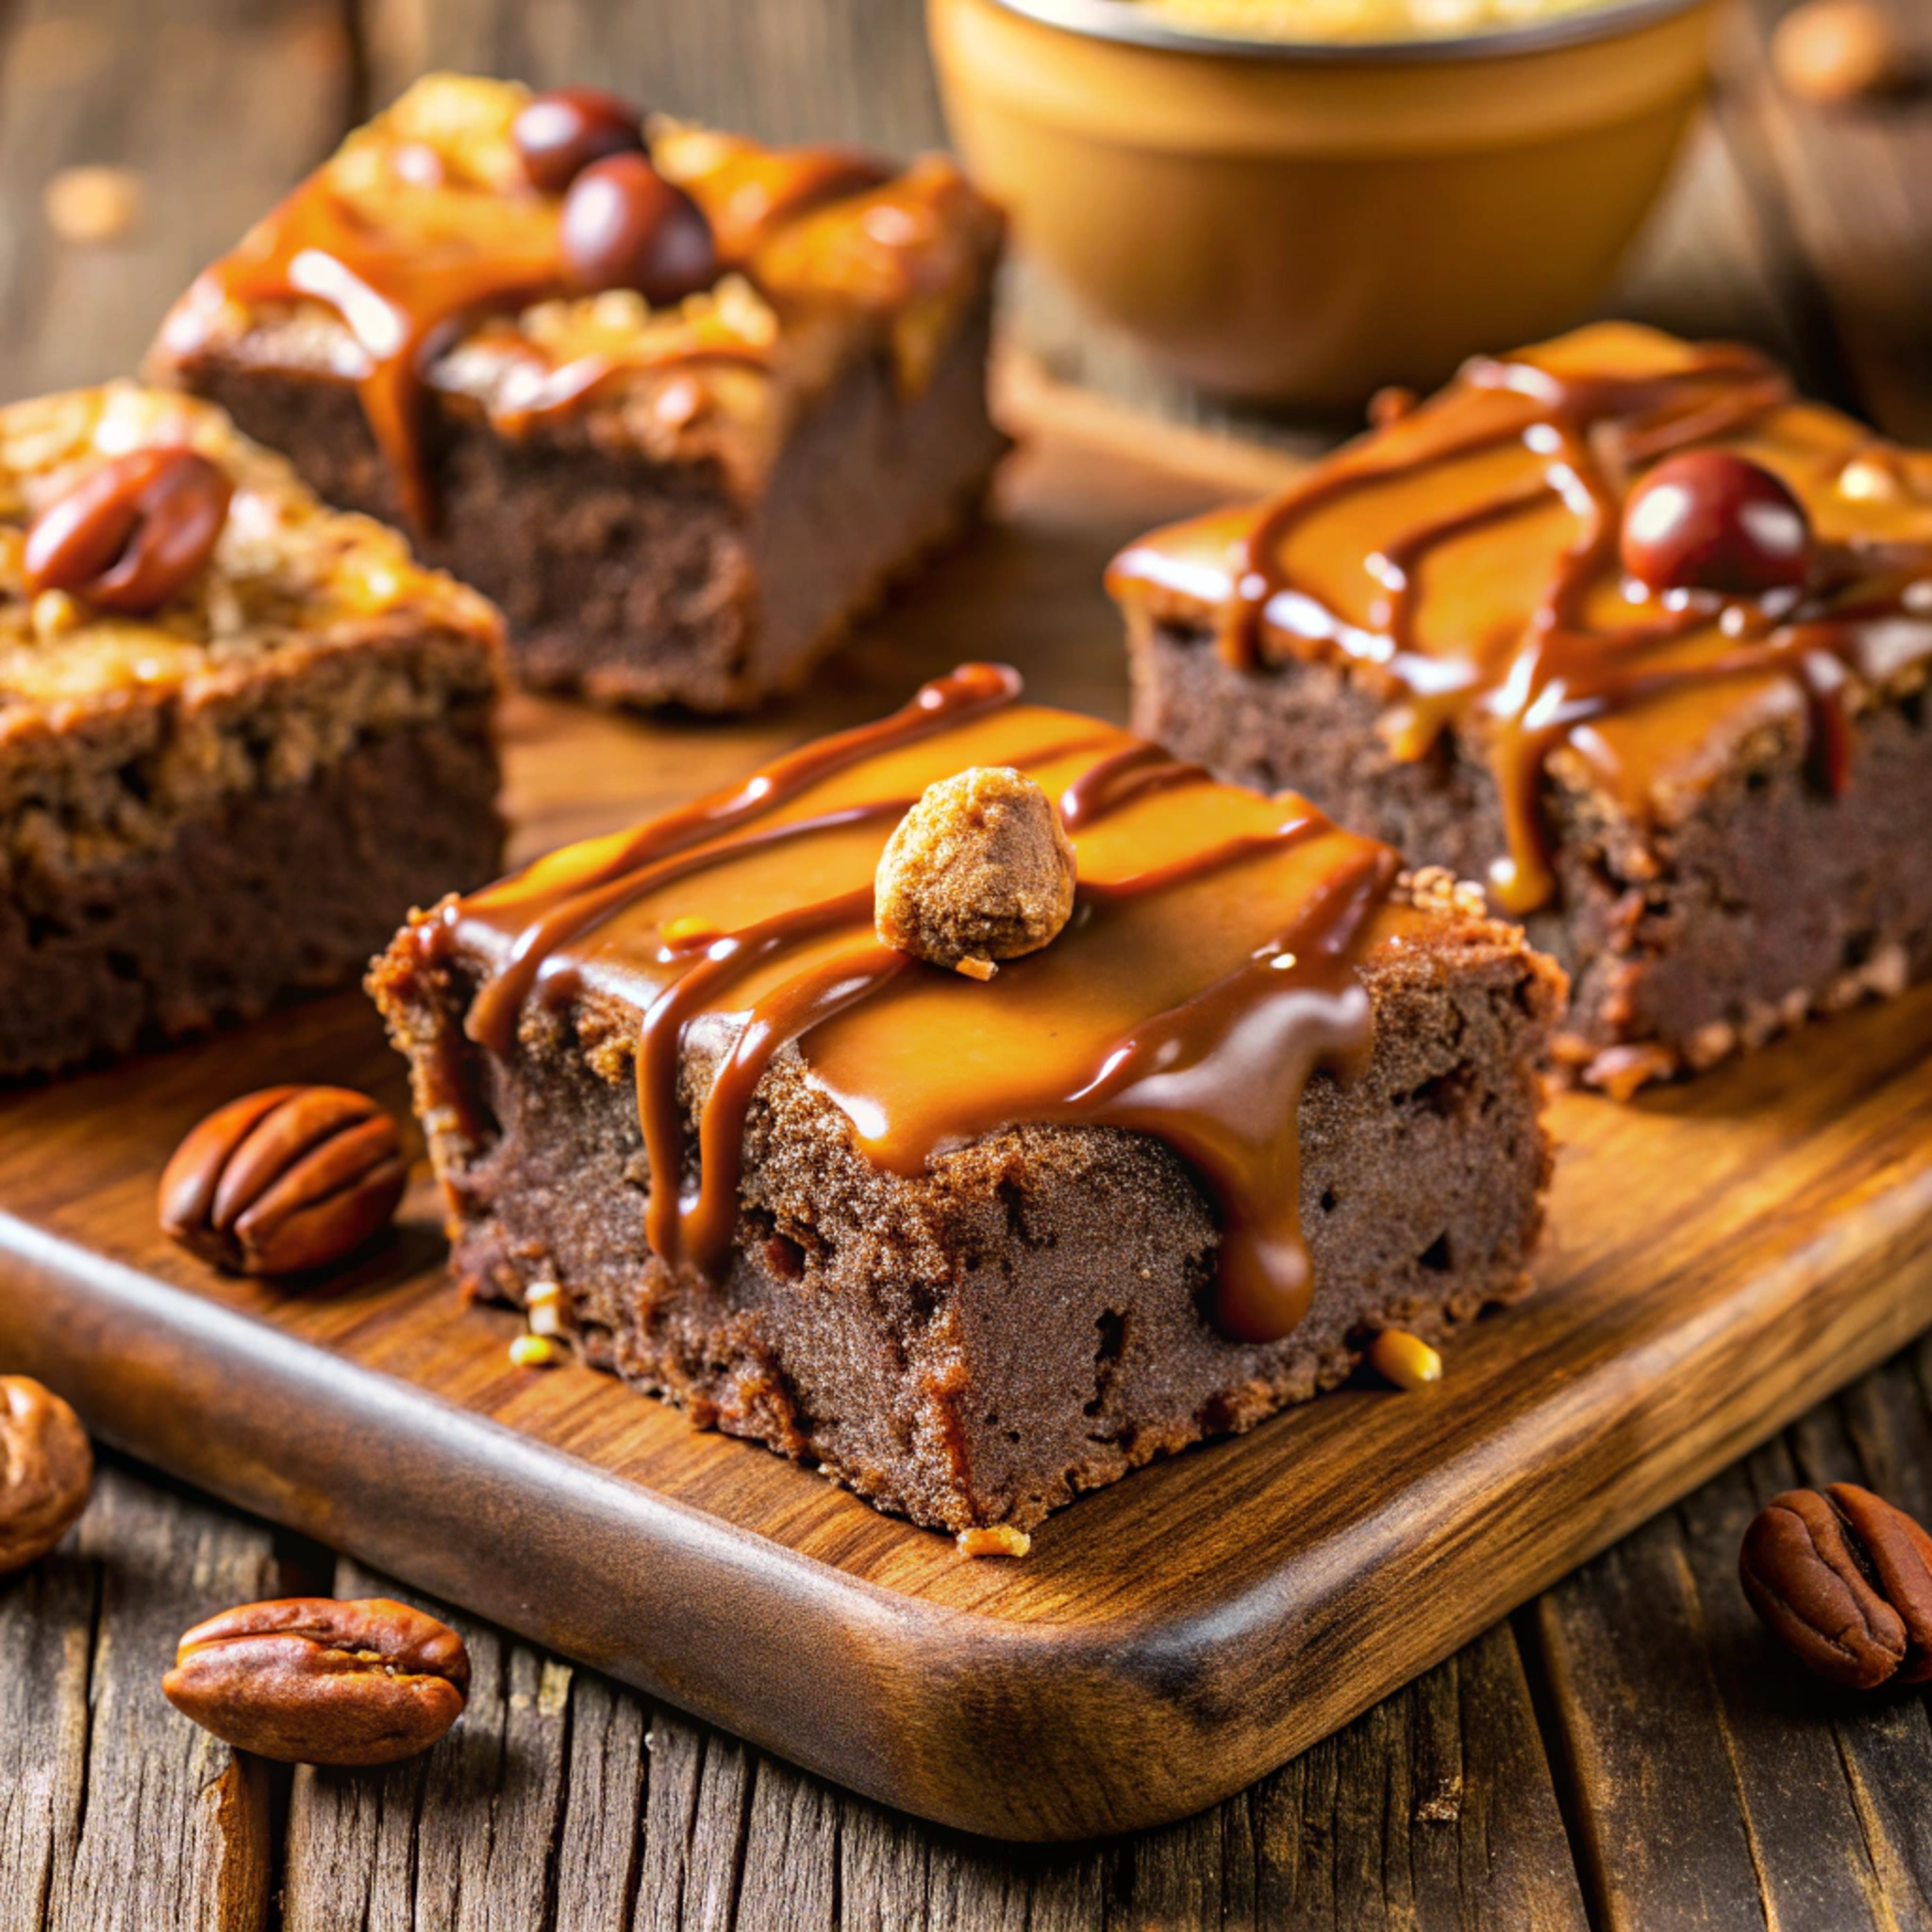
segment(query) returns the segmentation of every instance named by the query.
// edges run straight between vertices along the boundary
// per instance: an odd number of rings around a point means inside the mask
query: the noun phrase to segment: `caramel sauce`
[[[1836,790],[1848,779],[1845,702],[1854,680],[1877,681],[1905,655],[1932,653],[1932,459],[1889,448],[1836,411],[1796,401],[1779,371],[1748,348],[1688,344],[1631,325],[1601,325],[1505,359],[1476,359],[1439,396],[1388,419],[1269,503],[1156,531],[1115,559],[1108,585],[1122,602],[1211,622],[1226,662],[1250,669],[1273,655],[1341,655],[1389,693],[1385,731],[1397,756],[1419,758],[1451,727],[1486,757],[1498,782],[1507,846],[1491,870],[1491,897],[1522,915],[1556,892],[1541,807],[1548,761],[1560,750],[1577,758],[1640,818],[1662,791],[1695,783],[1754,724],[1796,713],[1806,724],[1820,782]],[[1807,588],[1753,596],[1648,589],[1624,576],[1618,555],[1622,509],[1634,479],[1660,458],[1698,444],[1728,447],[1779,475],[1805,506],[1818,544]]]
[[[759,1082],[782,1047],[797,1042],[810,1081],[841,1110],[858,1149],[887,1171],[918,1176],[934,1158],[1006,1126],[1036,1123],[1109,1125],[1158,1136],[1191,1165],[1220,1211],[1222,1233],[1211,1307],[1218,1326],[1238,1341],[1277,1341],[1306,1313],[1312,1284],[1299,1225],[1298,1094],[1316,1069],[1347,1070],[1370,1045],[1370,1001],[1353,968],[1366,945],[1395,931],[1402,914],[1381,908],[1397,859],[1387,847],[1341,831],[1302,800],[1224,787],[1120,731],[1021,701],[1019,678],[1000,666],[968,665],[925,688],[898,714],[791,753],[745,783],[625,833],[572,847],[447,908],[418,934],[432,958],[458,949],[485,967],[466,1024],[473,1038],[505,1051],[527,1005],[610,992],[641,1008],[634,1077],[652,1180],[645,1232],[657,1255],[716,1280],[730,1265],[747,1117]],[[883,947],[873,931],[873,876],[888,836],[926,785],[974,765],[1017,766],[1062,801],[1081,880],[1073,922],[1052,944],[976,982]],[[714,1069],[698,1111],[697,1179],[685,1187],[686,1123],[678,1073],[694,1042]]]
[[[460,341],[481,341],[519,366],[514,403],[491,409],[503,434],[523,435],[541,420],[570,410],[625,371],[724,362],[769,372],[774,364],[771,341],[749,339],[702,306],[653,314],[624,340],[560,356],[513,327],[512,317],[566,293],[558,233],[562,196],[538,192],[523,176],[508,130],[526,93],[506,85],[434,75],[365,130],[301,185],[230,254],[206,270],[168,321],[161,342],[166,356],[184,360],[200,351],[226,316],[317,303],[341,322],[357,358],[352,373],[373,437],[391,468],[405,520],[420,535],[434,529],[437,508],[424,441],[425,393],[436,360]],[[809,245],[774,251],[771,280],[789,297],[825,262],[824,299],[870,312],[911,302],[939,277],[950,292],[963,273],[941,242],[948,200],[969,192],[952,168],[926,164],[897,177],[877,160],[839,149],[764,150],[745,141],[684,133],[669,141],[662,170],[694,197],[714,226],[722,270],[739,270],[762,288],[761,256],[796,227],[810,231]]]

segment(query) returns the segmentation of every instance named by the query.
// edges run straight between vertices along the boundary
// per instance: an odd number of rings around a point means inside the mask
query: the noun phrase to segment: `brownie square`
[[[1440,875],[1397,878],[1392,852],[1341,831],[1304,804],[1220,786],[1110,726],[1018,701],[1016,677],[966,666],[881,725],[808,747],[743,787],[617,838],[589,841],[411,923],[370,981],[401,1051],[447,1200],[454,1271],[465,1292],[542,1311],[587,1360],[685,1407],[695,1422],[762,1441],[923,1524],[1024,1531],[1079,1491],[1336,1385],[1387,1326],[1430,1338],[1526,1290],[1549,1165],[1539,1062],[1562,991],[1559,972]],[[984,982],[894,954],[873,934],[872,869],[907,804],[934,781],[988,765],[1029,772],[1053,798],[1095,773],[1113,802],[1074,827],[1081,883],[1067,930]]]
[[[1617,1094],[1754,1047],[1811,1016],[1900,991],[1932,972],[1932,754],[1924,691],[1932,642],[1932,457],[1899,449],[1838,412],[1796,399],[1778,371],[1751,352],[1606,324],[1500,360],[1480,360],[1429,402],[1386,408],[1383,422],[1279,498],[1151,534],[1117,559],[1110,580],[1126,620],[1138,728],[1241,784],[1297,784],[1325,808],[1490,891],[1571,974],[1574,999],[1553,1050],[1581,1079]],[[1673,512],[1717,515],[1701,556],[1661,554]],[[1729,520],[1682,480],[1728,476],[1760,505]],[[1783,553],[1743,558],[1751,513],[1793,536]]]
[[[282,993],[350,983],[409,909],[488,877],[502,862],[492,708],[499,677],[500,623],[480,596],[414,564],[400,538],[373,522],[324,509],[278,458],[247,443],[211,405],[118,383],[0,408],[0,1076],[42,1073],[259,1012]],[[225,506],[208,557],[156,602],[106,582],[50,588],[36,575],[51,525],[147,452],[193,453]],[[118,533],[124,561],[146,540],[138,528]]]
[[[251,436],[286,453],[324,497],[408,527],[423,555],[487,592],[505,612],[518,679],[610,703],[729,712],[799,685],[857,616],[974,516],[1002,445],[985,403],[989,321],[1003,224],[946,158],[929,156],[903,169],[839,150],[769,151],[738,138],[654,119],[650,161],[700,209],[711,238],[709,271],[683,295],[610,285],[584,294],[561,242],[564,195],[533,187],[512,132],[532,95],[510,82],[429,75],[362,129],[183,297],[160,332],[151,372],[220,401]]]

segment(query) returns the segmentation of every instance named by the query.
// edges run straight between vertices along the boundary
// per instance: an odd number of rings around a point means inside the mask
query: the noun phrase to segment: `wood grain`
[[[358,997],[313,1003],[237,1035],[0,1102],[0,1350],[69,1392],[112,1441],[873,1795],[951,1823],[1015,1837],[1057,1838],[1159,1822],[1220,1798],[1334,1729],[1932,1320],[1932,996],[1844,1020],[1638,1108],[1568,1099],[1542,1295],[1455,1346],[1448,1387],[1425,1401],[1353,1390],[1097,1493],[1048,1524],[1024,1564],[962,1562],[947,1540],[891,1521],[756,1447],[691,1431],[678,1415],[584,1369],[541,1376],[508,1365],[508,1313],[457,1308],[442,1279],[432,1190],[418,1183],[399,1239],[324,1293],[219,1280],[160,1241],[152,1224],[153,1178],[177,1136],[212,1104],[264,1081],[332,1076],[402,1101],[400,1069]],[[520,703],[509,746],[521,850],[612,824],[741,771],[789,739],[886,708],[923,676],[999,639],[1047,697],[1116,715],[1124,700],[1116,623],[1096,587],[1106,555],[1148,522],[1218,494],[1227,453],[1192,432],[1110,434],[1094,408],[1020,387],[1027,451],[1005,484],[994,526],[886,612],[800,713],[696,731]]]
[[[0,1926],[10,1932],[249,1932],[268,1923],[275,1787],[285,1775],[230,1748],[178,1716],[160,1694],[160,1680],[181,1632],[207,1613],[207,1607],[279,1593],[279,1573],[269,1531],[184,1496],[160,1512],[149,1483],[111,1462],[100,1471],[91,1507],[58,1552],[28,1574],[0,1581],[0,1867],[13,1881],[0,1890]]]

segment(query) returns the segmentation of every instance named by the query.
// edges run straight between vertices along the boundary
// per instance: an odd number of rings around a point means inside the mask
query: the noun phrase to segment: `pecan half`
[[[21,1568],[51,1550],[85,1507],[92,1488],[92,1461],[90,1441],[70,1405],[37,1381],[23,1375],[0,1375],[0,1574]]]
[[[190,1629],[180,1640],[175,1665],[163,1677],[163,1692],[186,1716],[235,1747],[280,1761],[341,1766],[380,1765],[417,1754],[442,1738],[465,1707],[470,1672],[466,1648],[457,1632],[420,1610],[395,1601],[300,1598],[253,1603],[225,1611]]]
[[[162,1173],[158,1210],[162,1230],[201,1257],[232,1272],[267,1275],[301,1273],[324,1267],[363,1244],[388,1223],[404,1192],[408,1174],[396,1122],[364,1094],[338,1088],[284,1086],[250,1093],[209,1115],[185,1138]]]
[[[1892,1679],[1917,1683],[1932,1675],[1932,1537],[1909,1516],[1863,1488],[1840,1482],[1822,1491],[1797,1489],[1775,1497],[1748,1526],[1740,1556],[1740,1577],[1748,1599],[1770,1630],[1812,1671],[1853,1688],[1869,1689]]]
[[[96,467],[41,513],[27,534],[24,560],[32,591],[68,591],[98,606],[131,614],[150,613],[180,591],[208,562],[226,520],[234,486],[225,473],[208,458],[186,447],[156,447],[132,451]]]

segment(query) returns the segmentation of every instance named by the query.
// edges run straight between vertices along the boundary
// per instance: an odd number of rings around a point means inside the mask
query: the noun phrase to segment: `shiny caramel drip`
[[[420,536],[435,528],[437,508],[423,435],[430,367],[451,346],[473,333],[516,367],[518,380],[491,411],[507,435],[574,408],[623,371],[724,362],[767,371],[774,360],[769,341],[748,340],[716,315],[660,318],[622,342],[584,349],[558,358],[511,327],[508,317],[567,292],[559,239],[560,195],[540,193],[523,180],[506,130],[453,161],[425,140],[405,138],[378,122],[295,190],[234,252],[207,270],[168,322],[162,343],[171,356],[193,356],[225,313],[317,303],[340,319],[360,361],[353,374],[368,425],[392,475],[404,519]],[[880,300],[914,293],[898,244],[859,230],[875,200],[885,221],[908,221],[958,177],[903,177],[872,158],[835,148],[773,151],[716,136],[704,167],[676,175],[715,226],[721,269],[741,269],[759,282],[758,255],[793,225],[822,222],[831,204],[867,196],[812,243],[813,253],[840,253],[843,227],[897,271],[903,288],[888,289]],[[793,251],[774,261],[780,280],[810,278],[812,257]],[[497,84],[441,79],[428,85],[505,93]],[[874,291],[848,291],[861,308]]]
[[[1912,568],[1932,569],[1932,512],[1922,516],[1902,548],[1843,536],[1819,544],[1821,563],[1804,598],[1646,591],[1624,581],[1617,558],[1623,505],[1639,470],[1690,446],[1722,441],[1779,471],[1801,497],[1816,501],[1860,446],[1862,433],[1831,413],[1794,404],[1785,377],[1755,351],[1727,345],[1678,346],[1648,332],[1609,325],[1507,359],[1477,359],[1440,396],[1386,423],[1255,512],[1158,532],[1118,558],[1109,579],[1118,595],[1212,607],[1223,657],[1239,668],[1260,661],[1264,630],[1341,650],[1389,679],[1397,700],[1387,727],[1398,756],[1421,758],[1445,728],[1467,725],[1496,776],[1507,843],[1490,881],[1498,905],[1520,915],[1544,904],[1556,891],[1541,808],[1547,761],[1560,746],[1576,750],[1635,806],[1685,736],[1714,729],[1768,682],[1800,693],[1821,781],[1838,788],[1847,774],[1842,694],[1877,625],[1900,616]],[[1477,557],[1501,591],[1479,579],[1433,635],[1428,621],[1444,596],[1432,575],[1449,556]],[[1341,558],[1352,558],[1376,589],[1366,609],[1343,608]],[[1229,533],[1219,567],[1205,554],[1213,531]],[[1886,567],[1898,577],[1890,594],[1867,595]]]
[[[336,312],[364,358],[356,381],[371,432],[390,463],[405,517],[420,534],[433,528],[434,508],[420,441],[425,365],[463,325],[492,310],[521,308],[560,291],[557,201],[398,187],[398,197],[423,207],[422,220],[394,229],[380,226],[338,192],[325,171],[299,187],[240,250],[206,273],[197,300],[247,306],[311,300]]]
[[[572,848],[449,908],[419,930],[430,954],[480,956],[487,968],[466,1023],[472,1037],[505,1050],[532,994],[617,991],[641,1009],[633,1073],[651,1179],[644,1231],[655,1254],[715,1281],[730,1267],[748,1112],[776,1054],[796,1042],[810,1080],[842,1110],[859,1151],[890,1172],[920,1175],[936,1156],[1017,1124],[1103,1124],[1159,1137],[1191,1164],[1219,1209],[1222,1234],[1213,1313],[1224,1333],[1245,1342],[1279,1340],[1302,1318],[1312,1286],[1299,1227],[1298,1093],[1317,1067],[1345,1068],[1368,1047],[1371,1010],[1354,966],[1377,925],[1396,858],[1386,847],[1341,832],[1304,802],[1225,788],[1122,732],[1019,702],[1019,679],[1000,667],[968,665],[929,686],[896,715],[793,753],[740,786],[626,834]],[[977,983],[883,947],[873,932],[873,872],[896,819],[933,780],[984,763],[1017,766],[1065,801],[1082,881],[1073,923],[1053,944]],[[697,1044],[712,1073],[698,1109],[696,1176],[688,1185],[681,1073]]]

